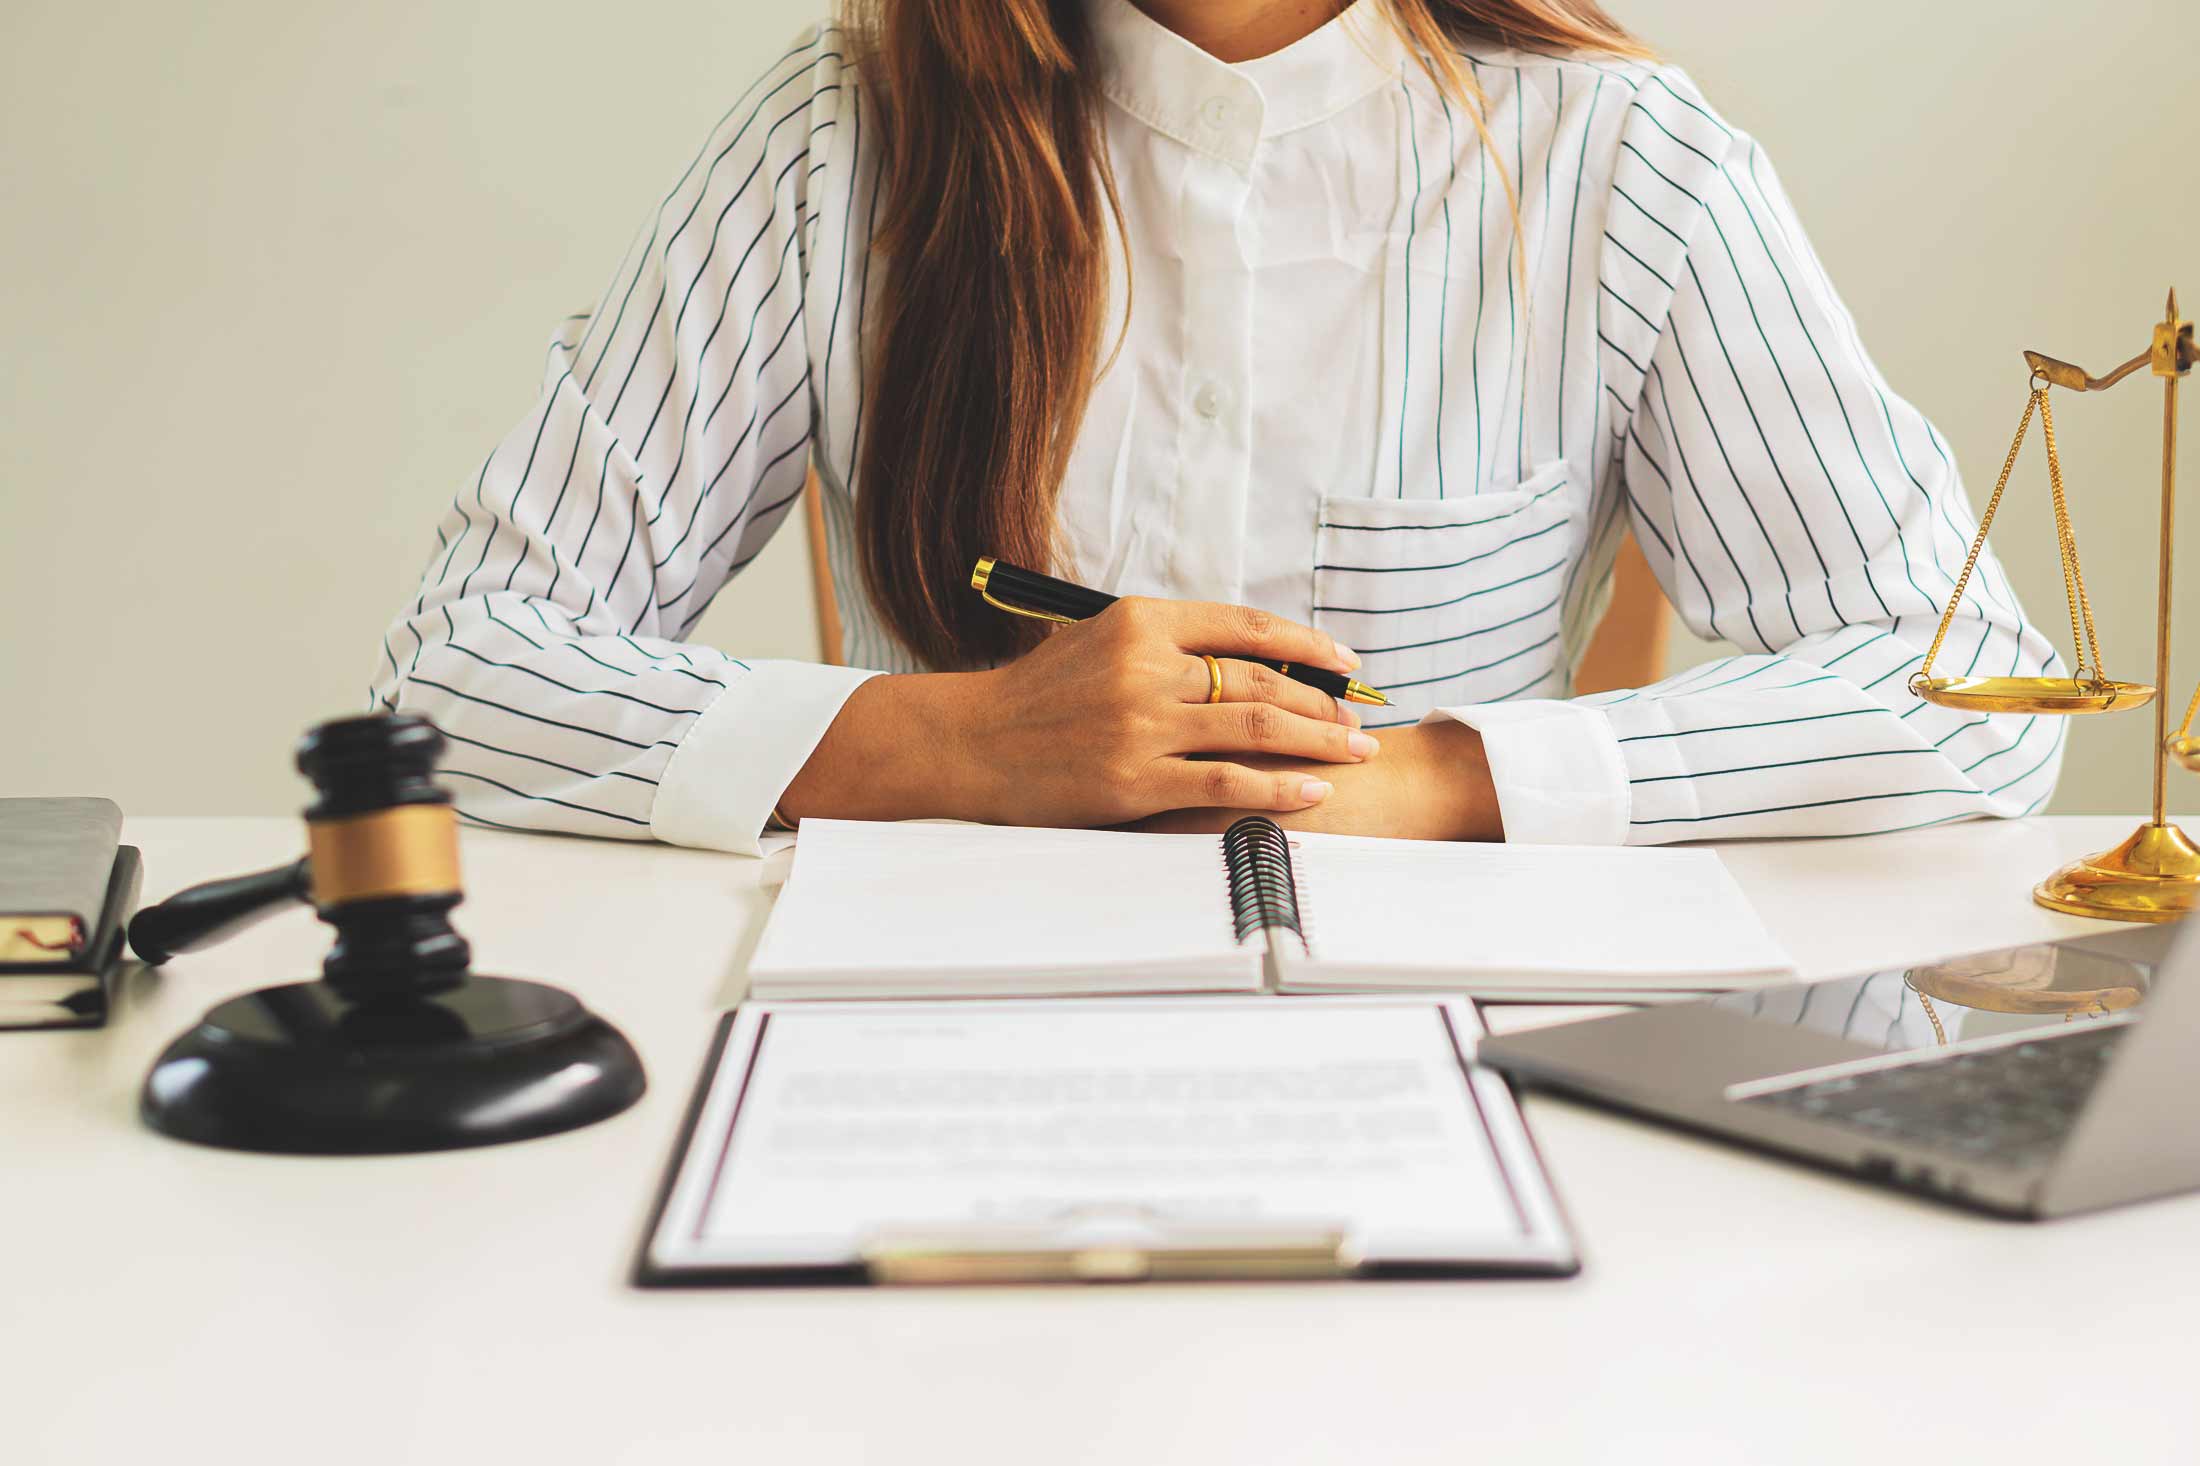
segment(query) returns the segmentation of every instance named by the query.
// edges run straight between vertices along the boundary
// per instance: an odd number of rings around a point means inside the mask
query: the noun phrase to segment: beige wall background
[[[128,3],[11,0],[0,11],[0,321],[0,793],[106,792],[134,813],[285,812],[303,801],[288,751],[311,721],[360,708],[380,628],[425,561],[436,515],[531,398],[550,325],[592,305],[633,231],[730,100],[826,0],[634,0],[613,9],[558,0]],[[2200,211],[2189,178],[2182,65],[2200,50],[2200,6],[2177,0],[2075,6],[2064,0],[1607,1],[1767,146],[1889,379],[1937,420],[1983,502],[2023,404],[2025,345],[2100,368],[2138,351],[2172,281],[2200,314]],[[2112,673],[2150,676],[2160,394],[2137,382],[2103,398],[2064,399],[2058,423]],[[815,655],[805,549],[798,521],[719,600],[698,635],[752,655]],[[2057,809],[2135,811],[2147,798],[2148,715],[2132,712],[2077,727]],[[1996,541],[2030,610],[2057,625],[2061,594],[2036,437]],[[2200,511],[2180,535],[2190,607],[2200,607]],[[2180,710],[2200,666],[2194,634],[2170,690]],[[2173,773],[2178,808],[2200,811],[2200,778]]]

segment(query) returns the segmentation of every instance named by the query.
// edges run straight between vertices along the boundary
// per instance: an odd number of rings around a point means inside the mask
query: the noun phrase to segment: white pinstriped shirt
[[[1371,12],[1369,0],[1284,52],[1240,66],[1217,62],[1120,0],[1091,0],[1105,61],[1105,133],[1128,221],[1111,273],[1109,342],[1128,311],[1122,350],[1097,383],[1059,502],[1070,573],[1109,591],[1247,602],[1326,628],[1365,657],[1363,676],[1395,699],[1377,723],[1448,715],[1481,729],[1510,840],[1592,843],[1867,832],[2036,809],[2052,791],[2062,746],[2059,720],[1976,716],[1921,704],[1906,691],[1975,524],[1946,444],[1870,363],[1761,150],[1670,67],[1485,49],[1465,53],[1487,102],[1494,156]],[[879,140],[863,89],[830,27],[807,36],[743,92],[652,215],[596,309],[558,331],[538,403],[456,496],[421,584],[384,638],[373,698],[432,717],[454,741],[445,771],[469,819],[751,851],[769,810],[863,676],[916,669],[864,595],[850,533],[863,414]],[[813,458],[821,477],[848,667],[750,660],[684,639],[714,594],[786,521]],[[1618,539],[1630,524],[1686,623],[1743,651],[1646,689],[1571,699],[1571,669],[1603,609]],[[2045,673],[2057,664],[1988,554],[1939,665],[1979,673]],[[1521,201],[1516,233],[1500,168]]]

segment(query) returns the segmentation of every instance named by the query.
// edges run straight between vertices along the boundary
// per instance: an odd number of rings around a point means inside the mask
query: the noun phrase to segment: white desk
[[[2190,1353],[2200,1306],[2200,1197],[2038,1227],[1981,1219],[1544,1099],[1528,1113],[1587,1250],[1587,1272],[1569,1283],[1149,1287],[1107,1290],[638,1293],[623,1280],[707,1039],[765,910],[754,861],[660,848],[469,833],[463,928],[485,970],[540,977],[572,987],[633,1037],[650,1069],[652,1091],[634,1111],[587,1131],[507,1148],[415,1158],[307,1160],[220,1153],[159,1140],[134,1122],[135,1091],[157,1048],[218,998],[316,971],[327,931],[301,911],[171,969],[107,1032],[0,1035],[0,1460],[12,1463],[187,1461],[406,1462],[1064,1462],[2025,1461],[2194,1459]],[[1728,856],[1775,931],[1815,976],[2088,928],[2030,905],[2028,885],[2062,858],[2118,840],[2134,821],[2115,817],[1956,827],[1885,839],[1734,847]],[[147,858],[146,896],[295,856],[303,834],[290,820],[144,820],[128,827]]]

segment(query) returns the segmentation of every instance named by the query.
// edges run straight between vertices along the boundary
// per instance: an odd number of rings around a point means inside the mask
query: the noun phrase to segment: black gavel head
[[[431,777],[446,742],[431,722],[394,712],[335,720],[310,729],[297,747],[296,766],[313,782],[318,797],[307,809],[311,899],[324,920],[336,928],[339,938],[324,964],[325,980],[351,998],[433,992],[462,980],[470,959],[469,947],[450,925],[449,912],[462,900],[456,820],[449,796]]]
[[[297,743],[295,767],[313,783],[319,797],[305,812],[306,819],[336,819],[404,805],[448,805],[450,796],[433,782],[433,772],[447,744],[442,734],[428,720],[392,712],[332,720],[310,729]]]

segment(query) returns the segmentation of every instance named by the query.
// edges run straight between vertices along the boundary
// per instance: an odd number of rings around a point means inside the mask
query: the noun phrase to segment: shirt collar
[[[1406,50],[1378,12],[1377,0],[1356,0],[1344,13],[1282,51],[1245,63],[1225,64],[1147,16],[1128,0],[1089,0],[1106,96],[1150,127],[1243,169],[1260,141],[1325,120],[1399,77]]]

